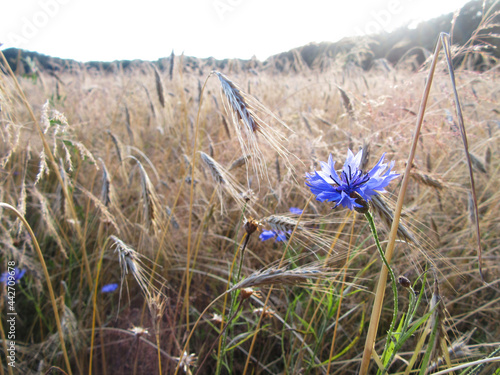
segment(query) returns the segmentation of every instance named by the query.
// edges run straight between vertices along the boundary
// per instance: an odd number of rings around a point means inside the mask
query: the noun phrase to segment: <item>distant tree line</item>
[[[275,55],[262,62],[255,59],[248,60],[234,59],[217,60],[213,58],[201,59],[182,55],[181,62],[184,70],[202,73],[206,68],[222,70],[227,68],[231,70],[259,70],[272,69],[283,72],[298,72],[307,69],[323,69],[340,60],[345,64],[352,64],[367,70],[371,68],[381,60],[388,66],[393,66],[404,61],[410,62],[415,69],[424,62],[433,50],[439,34],[446,31],[452,35],[453,44],[457,46],[454,66],[463,65],[468,69],[485,70],[500,58],[500,27],[494,25],[500,24],[500,4],[492,0],[473,0],[468,3],[457,13],[450,13],[434,19],[420,23],[416,28],[402,27],[390,33],[381,33],[358,37],[349,37],[336,42],[313,43]],[[3,51],[12,69],[19,74],[34,74],[37,69],[54,73],[62,70],[69,71],[83,68],[112,73],[117,69],[127,69],[140,66],[145,62],[138,60],[125,60],[109,62],[101,62],[97,61],[82,63],[72,60],[52,57],[35,52],[11,48]],[[152,62],[162,71],[172,71],[175,57],[172,52],[171,56]]]

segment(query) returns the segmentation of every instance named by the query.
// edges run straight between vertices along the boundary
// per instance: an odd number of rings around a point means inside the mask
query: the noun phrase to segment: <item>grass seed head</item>
[[[289,139],[279,130],[286,129],[291,131],[289,127],[273,113],[250,95],[245,94],[244,91],[220,72],[213,72],[219,79],[221,86],[221,90],[224,98],[223,102],[227,113],[231,115],[233,124],[243,155],[252,157],[251,161],[253,170],[259,176],[265,176],[269,179],[266,160],[261,143],[264,142],[281,157],[289,169],[294,169],[288,158],[292,155],[285,146]],[[272,126],[265,120],[272,120],[278,125]],[[257,139],[257,133],[262,135],[261,140]]]
[[[112,246],[118,254],[119,261],[122,271],[122,277],[120,291],[122,290],[123,282],[127,274],[131,273],[144,294],[148,303],[153,300],[151,290],[155,291],[156,289],[150,282],[141,258],[141,255],[131,247],[117,237],[113,235],[109,239],[113,242]]]
[[[249,106],[246,101],[239,88],[230,80],[226,76],[219,72],[215,72],[220,81],[223,92],[233,113],[239,121],[240,119],[246,127],[248,131],[253,132],[257,132],[259,128],[258,122],[256,120],[254,116],[251,112]]]
[[[264,218],[260,221],[270,226],[272,230],[279,231],[283,231],[285,232],[294,230],[298,223],[298,221],[290,217],[279,215],[271,215]],[[299,224],[298,229],[303,229]]]
[[[292,269],[289,269],[285,267],[272,267],[257,271],[252,274],[233,286],[229,291],[267,285],[287,285],[308,284],[312,280],[324,279],[333,277],[336,273],[318,264],[310,264],[308,265]]]
[[[163,108],[165,107],[165,99],[163,86],[163,82],[159,72],[158,71],[155,65],[153,65],[154,72],[155,76],[156,89],[157,93],[160,103]]]

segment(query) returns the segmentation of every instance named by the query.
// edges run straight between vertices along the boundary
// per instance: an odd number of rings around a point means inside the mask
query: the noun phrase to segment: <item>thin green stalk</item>
[[[374,221],[373,215],[369,211],[364,214],[368,222],[380,256],[385,266],[388,270],[392,288],[393,292],[394,304],[393,317],[389,329],[384,351],[382,358],[383,363],[387,352],[387,349],[392,341],[392,337],[397,318],[398,312],[398,296],[396,279],[393,271],[383,252],[378,236],[376,228]]]
[[[245,252],[251,233],[247,233],[245,240],[243,244],[240,256],[240,261],[239,266],[235,280],[233,281],[233,285],[239,282],[240,280],[244,257]],[[237,289],[231,296],[232,300],[230,307],[230,310],[228,316],[231,317],[234,311],[236,315],[238,305],[238,301],[237,299],[238,293]],[[227,324],[231,323],[229,327],[229,333],[232,337],[234,330],[234,324],[232,324],[232,318]],[[234,362],[234,351],[230,351],[230,361],[231,367]],[[227,342],[227,336],[225,340]],[[224,346],[225,348],[225,341]]]
[[[337,333],[338,326],[342,304],[345,285],[348,267],[348,266],[351,261],[350,257],[351,249],[353,244],[352,244],[354,237],[354,231],[356,220],[356,215],[354,215],[353,222],[351,226],[351,231],[349,245],[345,264],[343,268],[343,275],[338,304],[336,315],[334,331],[330,349],[329,358],[327,369],[327,373],[330,373],[330,371],[335,344]]]
[[[222,314],[222,316],[220,329],[222,333],[224,329],[225,309],[226,309],[228,292],[230,288],[230,284],[233,273],[234,267],[236,262],[237,256],[239,252],[240,246],[238,246],[237,250],[234,257],[229,271],[226,290],[223,294],[224,295],[224,299],[221,316]],[[219,337],[218,352],[217,361],[219,361],[220,360],[223,346],[222,345],[222,336]],[[245,233],[240,243],[241,246],[243,242],[246,237],[246,233]]]
[[[219,336],[209,349],[207,354],[204,359],[201,363],[197,365],[198,369],[195,375],[199,374],[202,367],[208,357],[213,350],[216,344],[219,340]],[[228,323],[224,326],[222,330],[219,334],[220,337],[227,329],[232,323],[233,319],[237,317],[241,311],[238,306],[238,308],[237,312],[236,310],[233,315],[229,317]],[[243,309],[243,305],[239,305],[242,307]]]
[[[410,293],[410,304],[408,309],[408,313],[403,318],[403,326],[398,334],[396,342],[393,348],[389,358],[386,362],[385,359],[387,352],[385,349],[382,358],[382,363],[386,363],[385,369],[383,370],[382,375],[384,375],[387,373],[394,358],[406,339],[405,335],[408,329],[409,324],[411,323],[417,306],[417,300],[415,297],[415,292],[411,286],[409,287]],[[389,339],[386,344],[386,350],[387,348],[387,343],[391,343]]]
[[[245,240],[243,244],[240,256],[240,260],[239,267],[237,273],[236,278],[233,283],[235,284],[239,282],[240,280],[242,267],[244,258],[245,250],[249,241],[249,239],[251,235],[251,233],[245,237]]]
[[[203,311],[199,316],[197,320],[190,331],[190,332],[183,349],[180,353],[187,353],[187,348],[194,332],[196,328],[201,320],[201,319],[210,308],[222,297],[227,295],[227,291],[215,298]],[[177,375],[180,368],[180,361],[178,361],[177,364],[174,375]]]
[[[243,371],[243,375],[246,375],[249,365],[249,364],[255,344],[266,309],[268,303],[273,289],[273,284],[270,287],[263,305],[263,308],[256,326],[252,340]],[[305,211],[314,196],[315,195],[311,195],[304,206],[302,214],[300,215],[288,241],[285,249],[279,263],[278,268],[282,265],[286,256],[289,247],[294,237],[299,224],[301,221]]]
[[[330,258],[334,248],[340,236],[352,213],[350,210],[349,213],[344,219],[331,245],[325,258],[325,267]],[[307,305],[304,311],[304,316],[308,316],[309,311],[315,298],[315,294],[319,285],[320,281],[318,278],[315,285],[312,289],[311,297],[310,297]],[[325,295],[323,294],[320,301],[311,318],[309,321],[308,327],[312,326],[320,306],[323,302]],[[305,340],[303,340],[299,349],[298,348],[299,358],[296,362],[297,365],[302,359],[302,350],[305,344]],[[296,341],[295,339],[292,345],[291,354],[296,352]],[[292,356],[289,356],[286,364],[286,368],[290,367],[291,365]],[[337,280],[335,279],[331,281],[330,287],[332,287],[334,282]]]

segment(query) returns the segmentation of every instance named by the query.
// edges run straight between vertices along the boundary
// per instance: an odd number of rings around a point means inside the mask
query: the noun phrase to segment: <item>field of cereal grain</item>
[[[325,69],[258,70],[237,62],[215,73],[209,65],[187,70],[182,56],[174,56],[164,68],[143,61],[123,69],[118,63],[113,71],[76,67],[52,73],[40,71],[35,75],[15,75],[3,66],[0,76],[1,256],[3,265],[1,373],[44,374],[54,365],[53,373],[136,374],[229,374],[354,374],[359,372],[382,260],[365,214],[331,202],[318,200],[306,183],[331,155],[340,171],[350,151],[361,154],[360,174],[370,171],[384,154],[386,162],[394,161],[392,171],[398,174],[373,200],[362,199],[372,213],[381,248],[386,248],[430,64],[413,71],[401,66],[364,70],[341,59]],[[481,73],[461,68],[455,70],[456,87],[461,103],[475,185],[479,217],[475,217],[468,166],[445,58],[439,55],[405,195],[391,265],[397,285],[388,279],[369,373],[434,373],[467,363],[457,374],[497,374],[500,342],[499,240],[500,162],[499,72],[495,64]],[[15,329],[15,369],[10,364],[10,339],[9,311],[17,311]],[[481,234],[483,281],[479,272],[476,220]],[[394,303],[393,288],[397,289],[397,310]]]

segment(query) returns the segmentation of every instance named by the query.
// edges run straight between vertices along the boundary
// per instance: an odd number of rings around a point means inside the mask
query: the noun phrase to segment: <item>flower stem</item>
[[[380,243],[372,214],[368,211],[365,215],[368,222],[380,256],[389,273],[389,276],[391,280],[391,284],[393,292],[394,306],[393,315],[388,334],[384,351],[384,356],[381,361],[383,361],[389,345],[392,339],[392,336],[396,322],[398,313],[398,296],[396,279],[393,271],[385,256]]]
[[[224,345],[223,347],[225,352],[225,345],[227,341],[228,332],[232,337],[234,328],[233,320],[236,316],[237,311],[239,307],[237,298],[238,292],[236,289],[231,295],[231,301],[230,310],[228,315],[230,319],[227,324],[229,329],[224,330]],[[247,233],[243,244],[240,253],[240,260],[239,267],[237,273],[236,278],[233,282],[233,286],[240,281],[242,267],[246,248],[250,237],[252,233]],[[234,351],[230,351],[230,365],[232,368],[234,361]]]

